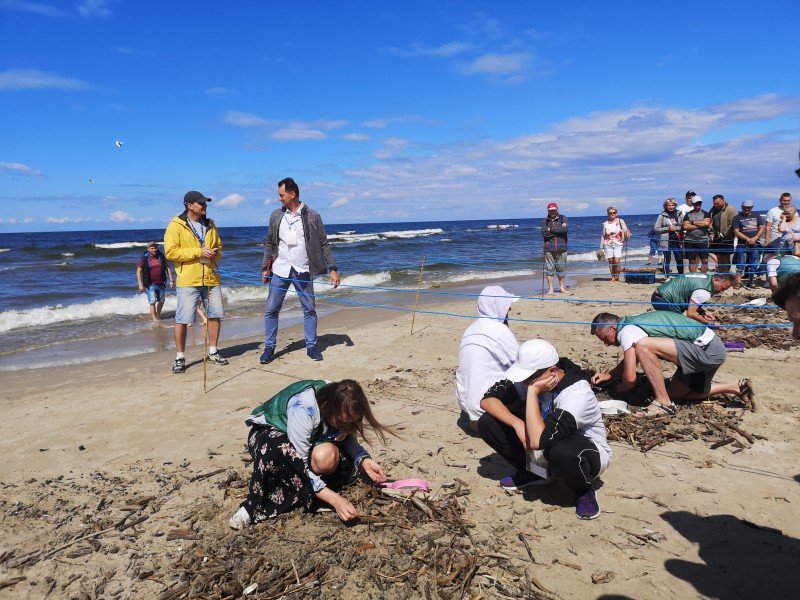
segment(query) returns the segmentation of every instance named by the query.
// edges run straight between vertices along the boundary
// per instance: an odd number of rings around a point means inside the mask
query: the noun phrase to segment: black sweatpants
[[[591,440],[577,431],[572,434],[556,442],[552,447],[545,449],[544,455],[548,461],[552,474],[562,479],[577,497],[586,492],[591,486],[592,482],[599,474],[601,465],[599,451]],[[518,470],[525,470],[527,463],[527,455],[523,445],[513,428],[499,421],[485,412],[478,421],[478,433],[483,440],[514,467]],[[525,420],[525,404],[521,401],[513,401],[506,404],[510,412],[521,419]]]

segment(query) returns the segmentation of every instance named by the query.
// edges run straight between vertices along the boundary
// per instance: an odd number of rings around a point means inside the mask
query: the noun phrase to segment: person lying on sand
[[[696,400],[719,394],[734,394],[752,397],[753,391],[750,379],[743,379],[736,383],[712,383],[713,376],[726,359],[727,352],[723,343],[711,329],[685,316],[666,311],[655,311],[624,317],[609,313],[600,313],[592,321],[591,332],[608,346],[620,346],[624,353],[622,361],[609,372],[597,372],[590,381],[597,385],[616,379],[622,380],[616,387],[617,392],[631,391],[636,382],[637,363],[641,366],[654,391],[655,399],[635,416],[645,417],[676,414],[675,401]],[[672,362],[678,367],[667,388],[659,360]]]
[[[240,530],[253,523],[260,522],[301,506],[310,511],[316,500],[329,504],[343,522],[358,517],[354,506],[335,491],[353,483],[360,472],[377,484],[386,481],[386,472],[357,441],[356,433],[363,437],[366,424],[384,444],[386,433],[395,435],[391,429],[381,424],[373,415],[363,389],[356,381],[348,380],[333,383],[320,380],[301,380],[290,385],[253,410],[245,423],[251,427],[248,439],[248,449],[253,458],[253,469],[247,498],[229,521],[231,528]]]
[[[582,519],[595,519],[601,512],[592,483],[609,466],[612,454],[606,438],[606,432],[598,402],[587,380],[589,373],[565,358],[560,358],[554,346],[545,340],[531,340],[521,346],[514,364],[505,372],[505,379],[492,386],[481,401],[481,407],[485,412],[478,422],[478,432],[482,439],[517,469],[516,473],[500,480],[500,486],[509,491],[516,491],[532,486],[550,483],[553,477],[559,477],[575,495],[576,516]]]

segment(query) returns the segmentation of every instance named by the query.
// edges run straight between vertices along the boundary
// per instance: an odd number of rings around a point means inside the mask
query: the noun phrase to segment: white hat
[[[539,370],[553,366],[559,361],[559,356],[557,351],[551,343],[545,340],[536,339],[526,342],[520,346],[516,359],[512,366],[506,371],[505,377],[513,382],[519,382],[523,381]]]

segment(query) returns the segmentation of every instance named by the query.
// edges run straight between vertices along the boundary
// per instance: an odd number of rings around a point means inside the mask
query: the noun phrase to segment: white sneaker
[[[229,520],[229,525],[232,529],[240,531],[251,524],[251,518],[245,507],[241,507]]]

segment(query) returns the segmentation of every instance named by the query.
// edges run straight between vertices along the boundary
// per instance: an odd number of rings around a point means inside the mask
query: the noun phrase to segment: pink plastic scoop
[[[402,479],[390,482],[384,482],[380,486],[392,489],[409,491],[418,489],[427,492],[430,490],[430,484],[427,480],[410,478],[408,479]]]

